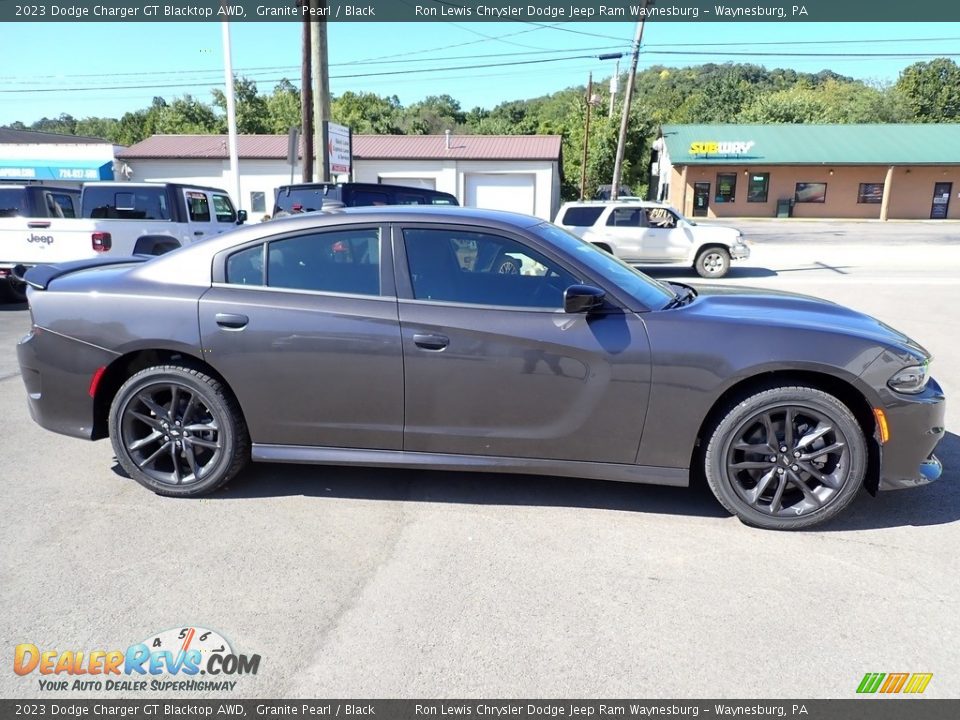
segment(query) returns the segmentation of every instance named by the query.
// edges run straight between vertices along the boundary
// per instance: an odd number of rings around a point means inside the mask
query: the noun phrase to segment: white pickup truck
[[[228,194],[221,189],[168,183],[119,183],[105,182],[84,185],[80,200],[81,218],[48,217],[42,218],[18,217],[0,217],[0,299],[23,301],[23,287],[12,278],[12,269],[18,265],[30,266],[79,260],[106,255],[128,256],[137,254],[158,255],[184,245],[218,235],[243,223],[247,217],[245,211],[235,211]]]

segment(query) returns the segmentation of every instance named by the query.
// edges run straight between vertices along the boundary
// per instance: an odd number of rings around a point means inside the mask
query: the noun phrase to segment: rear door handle
[[[242,329],[248,324],[249,320],[248,316],[242,314],[222,313],[217,313],[215,319],[218,326],[229,329]]]
[[[415,344],[422,349],[433,350],[444,350],[449,344],[449,338],[445,336],[436,334],[414,334],[413,339]]]

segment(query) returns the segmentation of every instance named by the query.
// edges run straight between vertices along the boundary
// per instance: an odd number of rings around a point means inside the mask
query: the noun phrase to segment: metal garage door
[[[496,174],[473,173],[465,175],[465,206],[511,211],[529,214],[534,214],[535,206],[535,176],[531,174]]]

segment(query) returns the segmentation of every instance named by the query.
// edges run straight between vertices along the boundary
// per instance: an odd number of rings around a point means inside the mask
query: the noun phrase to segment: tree
[[[300,92],[287,79],[283,79],[280,83],[276,85],[273,92],[266,100],[268,124],[272,133],[287,133],[291,127],[297,127],[301,126]]]
[[[409,134],[441,134],[448,130],[454,131],[462,128],[466,121],[466,115],[461,109],[459,102],[450,96],[445,94],[438,96],[428,96],[423,100],[410,106],[404,113],[403,126]]]
[[[270,134],[273,130],[270,121],[267,100],[258,94],[256,82],[252,80],[241,76],[234,79],[234,92],[237,133],[242,134]],[[226,114],[227,105],[225,93],[219,89],[214,89],[212,93],[214,100],[214,105]],[[219,125],[219,132],[226,132],[226,123],[223,119]]]
[[[382,97],[373,93],[356,93],[348,91],[331,102],[331,112],[333,119],[338,123],[351,127],[354,133],[363,134],[398,134],[402,132],[400,122],[401,106],[397,96]]]
[[[180,98],[175,98],[170,104],[159,107],[155,106],[148,114],[148,119],[152,121],[151,134],[212,134],[220,132],[220,120],[209,106],[187,94]]]
[[[946,58],[938,58],[928,62],[917,62],[903,70],[894,88],[896,94],[916,121],[925,123],[946,122],[960,122],[960,68],[953,60]]]

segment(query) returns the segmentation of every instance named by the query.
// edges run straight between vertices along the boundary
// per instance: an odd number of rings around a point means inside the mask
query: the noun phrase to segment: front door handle
[[[242,329],[248,324],[249,320],[248,316],[242,314],[222,313],[217,313],[215,317],[216,322],[220,327],[230,329]]]
[[[449,344],[449,338],[445,336],[436,334],[414,334],[413,339],[415,344],[422,349],[439,351],[445,349]]]
[[[198,230],[193,232],[194,236],[201,236],[205,233],[202,231],[201,231]]]

